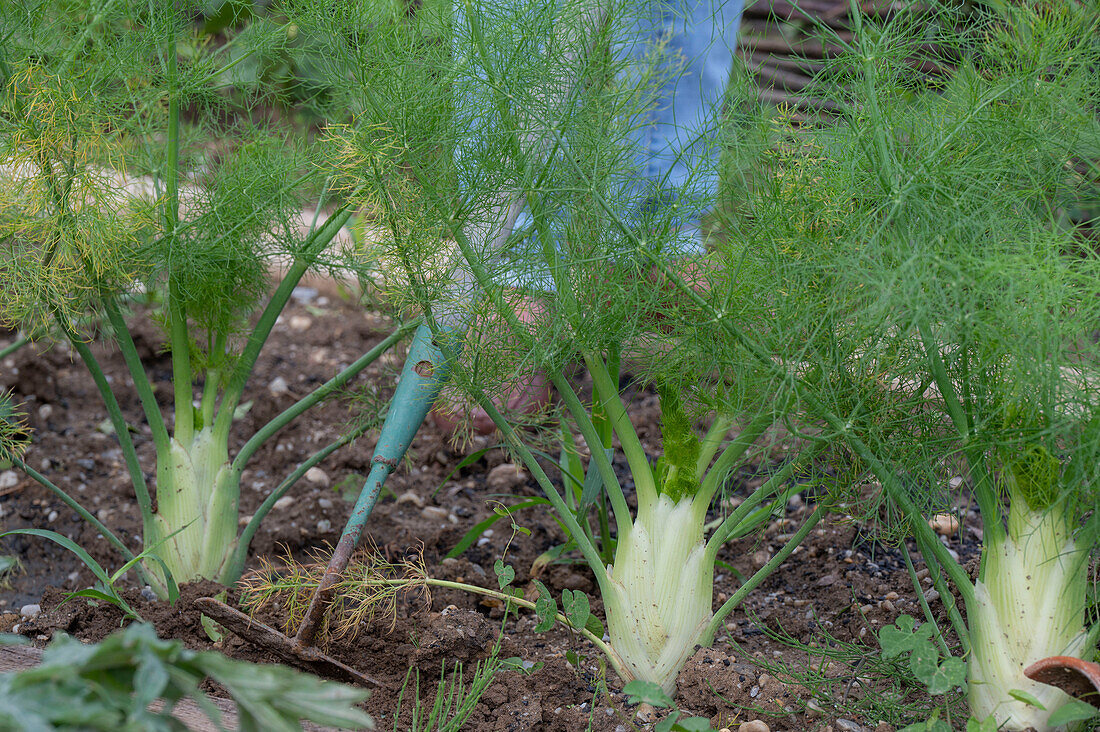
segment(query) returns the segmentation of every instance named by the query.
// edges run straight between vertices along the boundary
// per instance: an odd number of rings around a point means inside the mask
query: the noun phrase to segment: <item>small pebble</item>
[[[884,600],[893,602],[898,600],[900,596],[897,592],[891,591],[884,596]]]
[[[738,732],[771,732],[770,728],[767,724],[760,720],[751,720],[740,724],[738,728]]]
[[[863,732],[863,727],[854,721],[842,718],[838,718],[836,721],[836,728],[841,732]]]
[[[875,728],[873,732],[895,732],[894,727],[889,723],[881,720]]]
[[[41,608],[40,604],[26,604],[20,610],[20,615],[22,618],[31,619],[36,618],[41,612]]]
[[[940,595],[938,591],[934,589],[929,589],[925,591],[923,596],[926,602],[931,603],[940,598]]]
[[[317,485],[324,485],[329,483],[329,477],[321,468],[313,467],[306,472],[304,477],[307,482]]]
[[[938,534],[942,536],[951,536],[957,533],[959,528],[959,522],[957,517],[951,514],[941,513],[933,516],[928,522],[929,526]]]
[[[37,409],[38,416],[41,420],[45,420],[51,416],[53,411],[52,405],[48,404],[43,404]]]
[[[0,473],[0,490],[9,489],[15,487],[19,481],[18,474],[13,470],[7,470]]]
[[[527,482],[527,473],[515,463],[503,463],[490,470],[486,478],[487,488],[503,491],[515,489]]]
[[[318,522],[316,528],[319,533],[327,533],[331,531],[332,525],[331,520],[323,519]]]
[[[635,720],[643,724],[647,724],[653,721],[656,716],[656,709],[650,704],[644,702],[639,704],[635,716]]]
[[[274,503],[273,508],[276,510],[284,510],[294,505],[296,499],[292,496],[283,496]]]
[[[448,512],[445,508],[437,506],[425,506],[420,513],[428,520],[439,521],[447,520],[448,516]]]
[[[309,329],[312,324],[312,319],[306,316],[296,315],[289,319],[289,328],[296,331],[303,331]]]
[[[322,498],[317,500],[318,508],[325,509],[330,509],[334,506],[333,501],[327,498]]]
[[[410,503],[419,508],[424,507],[424,500],[414,491],[410,490],[403,493],[396,499],[396,503],[401,504],[406,503]]]
[[[50,523],[54,522],[58,517],[59,513],[55,510],[51,510],[47,517],[47,522]]]
[[[963,484],[964,480],[961,476],[956,476],[951,478],[948,482],[949,487],[954,490],[960,488]]]
[[[751,555],[751,563],[754,569],[759,569],[765,566],[771,558],[771,556],[769,552],[765,550],[758,550]]]
[[[268,389],[271,395],[277,397],[289,393],[289,388],[285,379],[280,376],[272,380],[268,386]]]
[[[145,585],[147,586],[143,587],[140,594],[146,600],[151,602],[155,602],[158,598],[149,585]]]
[[[314,288],[306,286],[298,286],[293,289],[291,294],[294,299],[306,304],[312,303],[311,302],[318,297],[318,290]]]

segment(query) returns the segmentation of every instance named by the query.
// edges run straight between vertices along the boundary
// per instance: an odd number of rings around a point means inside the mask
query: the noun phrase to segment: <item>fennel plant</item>
[[[298,32],[280,16],[208,36],[194,19],[201,16],[201,3],[106,1],[4,4],[0,12],[0,170],[0,321],[37,338],[66,339],[94,378],[119,442],[141,513],[144,546],[157,546],[160,563],[145,569],[146,579],[163,595],[171,582],[207,578],[230,583],[240,575],[251,539],[266,513],[307,469],[367,429],[366,423],[319,450],[272,492],[241,531],[237,531],[242,470],[260,446],[294,418],[343,387],[412,328],[408,323],[265,425],[232,455],[229,442],[246,383],[281,311],[306,271],[350,265],[331,245],[359,202],[340,188],[341,174],[323,141],[312,141],[266,112],[273,102],[253,66],[258,55],[287,47]],[[126,300],[137,290],[151,291],[160,305],[155,315],[167,334],[173,393],[163,409],[131,335]],[[109,384],[89,342],[101,334],[113,341],[125,360],[155,448],[156,466],[143,465],[119,404],[120,384]],[[129,560],[133,553],[96,519],[6,445],[1,452],[90,521]],[[300,222],[303,204],[318,200],[333,212]],[[277,284],[269,278],[274,269],[284,270]],[[89,326],[102,321],[102,333]]]
[[[694,360],[694,376],[682,379],[667,363],[685,366],[696,358],[654,328],[689,327],[700,312],[652,281],[649,262],[637,250],[640,237],[647,253],[675,248],[680,220],[697,218],[710,204],[691,190],[664,190],[659,197],[669,205],[653,206],[655,192],[638,177],[628,131],[643,120],[668,74],[659,49],[647,61],[629,63],[616,51],[631,38],[631,3],[565,2],[516,2],[501,7],[465,2],[439,25],[460,42],[439,48],[398,32],[372,34],[375,44],[334,44],[327,55],[332,74],[354,78],[347,105],[361,110],[358,131],[346,130],[341,143],[350,172],[380,201],[373,247],[378,261],[387,264],[385,285],[391,296],[423,313],[454,365],[453,384],[483,406],[536,479],[594,576],[603,599],[610,642],[603,650],[624,681],[643,679],[673,690],[678,672],[697,644],[710,644],[728,613],[787,557],[824,514],[824,503],[811,513],[775,556],[718,609],[713,608],[714,566],[719,551],[730,538],[744,534],[785,503],[785,484],[825,441],[807,434],[807,455],[795,456],[733,512],[713,519],[710,512],[731,471],[744,460],[761,458],[769,428],[783,418],[789,401],[781,390],[748,388],[766,382],[756,364],[726,366],[718,381],[707,376],[711,362]],[[548,373],[591,457],[589,489],[567,501],[549,479],[528,443],[490,400],[537,368]],[[627,359],[662,388],[664,456],[654,464],[628,418],[620,388],[621,364]],[[294,19],[299,28],[323,28],[329,38],[347,38],[350,29],[340,19],[302,7]],[[572,360],[583,361],[593,381],[593,403],[585,405],[567,374]],[[631,484],[619,481],[608,456],[614,434],[627,461],[638,510],[630,507]],[[613,526],[592,526],[585,508],[602,493],[612,509]],[[702,438],[693,431],[693,418],[705,415],[711,425]],[[719,163],[718,157],[699,161],[696,175]],[[528,215],[515,225],[520,203]]]
[[[1100,122],[1097,118],[1100,10],[1095,2],[993,4],[968,11],[940,6],[932,17],[902,11],[877,25],[859,15],[854,3],[855,37],[832,65],[819,92],[836,100],[843,111],[835,121],[795,127],[774,112],[746,113],[749,144],[736,147],[729,236],[718,249],[715,290],[730,294],[726,300],[699,297],[681,283],[680,291],[708,314],[696,344],[720,362],[756,361],[790,390],[801,422],[833,431],[849,452],[849,469],[878,481],[882,489],[866,515],[890,505],[900,533],[912,536],[931,570],[967,667],[970,715],[1003,730],[1059,730],[1091,713],[1058,690],[1025,678],[1024,668],[1046,656],[1067,655],[1088,659],[1095,655],[1100,624],[1085,598],[1100,525],[1096,462],[1100,448],[1100,352],[1095,337],[1100,278],[1095,222],[1072,217],[1100,175]],[[974,580],[927,525],[932,512],[953,509],[950,477],[962,476],[981,518],[982,559]],[[930,46],[950,73],[922,78],[905,61],[910,50]],[[947,637],[935,631],[945,654]]]

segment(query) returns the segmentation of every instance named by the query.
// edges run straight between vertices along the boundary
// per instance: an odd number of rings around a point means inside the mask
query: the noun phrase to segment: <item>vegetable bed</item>
[[[198,684],[237,703],[243,729],[295,730],[300,720],[395,729],[757,731],[1084,732],[1100,720],[1100,598],[1096,586],[1100,517],[1100,14],[1096,0],[989,0],[974,4],[785,2],[747,12],[742,55],[717,103],[677,125],[685,177],[648,179],[635,157],[650,147],[638,139],[683,69],[680,51],[660,33],[624,54],[638,34],[638,3],[339,0],[329,3],[56,3],[40,0],[24,11],[0,6],[0,325],[0,579],[5,595],[0,627],[40,645],[60,630],[36,672],[0,676],[0,724],[46,731],[58,715],[105,728],[175,728],[147,704],[195,696]],[[426,411],[437,399],[485,411],[462,427],[497,431],[463,440]],[[361,691],[269,664],[274,648],[314,670],[372,687]],[[558,400],[526,410],[515,392],[537,381]],[[211,597],[250,612],[267,643],[247,642],[246,618]],[[762,80],[796,91],[796,109],[783,102]],[[794,64],[771,56],[798,48],[809,56]]]
[[[878,540],[862,523],[836,518],[815,529],[803,547],[745,601],[745,614],[734,613],[713,648],[697,650],[681,674],[676,702],[686,712],[709,717],[716,729],[760,718],[774,730],[857,729],[837,719],[884,731],[932,702],[901,665],[880,659],[877,632],[902,614],[921,615],[897,547]],[[505,520],[456,560],[443,558],[476,522],[491,515],[495,501],[510,505],[538,492],[525,473],[517,473],[494,438],[480,437],[459,450],[431,423],[425,425],[367,526],[368,541],[392,559],[421,551],[429,576],[497,587],[492,565],[508,545],[506,560],[516,569],[517,585],[531,591],[530,568],[537,556],[563,540],[561,530],[540,511],[516,512],[516,523],[532,532],[512,537]],[[500,656],[522,658],[519,669],[500,670],[463,730],[582,730],[626,730],[635,714],[613,673],[607,680],[611,695],[601,693],[599,652],[560,627],[536,634],[536,616],[528,612],[506,623]],[[53,479],[85,496],[109,527],[132,542],[138,526],[121,464],[101,426],[106,415],[93,397],[91,380],[61,352],[27,348],[2,363],[7,384],[26,405],[35,439],[25,459],[37,467],[48,454]],[[391,729],[393,712],[409,667],[420,668],[422,695],[431,700],[443,664],[463,663],[469,668],[488,655],[501,629],[501,606],[462,592],[434,590],[429,604],[417,593],[400,602],[396,623],[379,619],[352,642],[337,642],[332,654],[382,681],[365,705],[383,729]],[[253,405],[241,419],[245,428],[263,422],[297,391],[327,379],[339,366],[390,332],[390,323],[340,297],[336,288],[315,281],[298,295],[273,333],[272,357],[262,358],[244,399]],[[62,603],[67,592],[90,586],[95,579],[73,555],[46,541],[10,536],[0,553],[20,556],[24,565],[0,594],[0,632],[18,630],[39,645],[57,629],[89,642],[118,630],[123,614],[109,605],[77,599]],[[302,561],[335,541],[351,504],[340,492],[341,481],[368,468],[373,446],[368,435],[329,458],[315,482],[304,480],[262,525],[254,543],[254,557],[280,558],[288,551]],[[336,402],[285,431],[256,458],[257,469],[245,471],[242,512],[248,514],[283,475],[308,454],[308,447],[335,438],[349,414],[346,407]],[[4,529],[43,525],[72,537],[111,570],[120,560],[97,534],[33,481],[23,479],[0,495]],[[237,659],[277,661],[234,638],[214,645],[188,601],[222,589],[211,582],[188,586],[176,607],[143,597],[132,573],[120,584],[133,606],[167,638],[178,638],[194,649],[217,648]],[[778,549],[788,520],[800,520],[814,501],[813,491],[801,493],[759,538],[740,539],[723,550],[719,558],[747,577]],[[656,394],[635,391],[629,398],[630,413],[648,453],[660,451]],[[595,613],[601,611],[590,573],[576,564],[545,568],[539,578],[558,596],[566,589],[590,593]],[[973,514],[949,544],[965,560],[976,555]],[[739,586],[731,569],[720,568],[715,587],[715,608]],[[738,475],[736,496],[761,483],[769,468],[764,465]],[[395,357],[360,378],[391,385],[399,363]],[[121,357],[103,348],[104,368],[114,378],[125,378]],[[160,332],[148,327],[139,342],[153,354],[159,347]],[[28,623],[18,615],[22,606],[41,603],[44,613]],[[289,394],[273,397],[270,387],[279,377],[288,382]],[[148,435],[134,435],[140,451],[151,450]],[[459,468],[465,456],[489,448],[480,459]],[[138,418],[137,403],[123,404],[132,420]],[[873,678],[881,670],[899,674],[894,678]],[[260,615],[275,625],[281,618]],[[942,603],[931,604],[942,617]]]

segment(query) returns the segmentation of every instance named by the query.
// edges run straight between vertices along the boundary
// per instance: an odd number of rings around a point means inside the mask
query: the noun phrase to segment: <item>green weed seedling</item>
[[[667,709],[671,710],[665,718],[653,726],[654,732],[714,732],[709,719],[704,717],[683,717],[681,711],[676,708],[672,699],[662,687],[654,683],[641,680],[634,680],[624,685],[623,692],[628,695],[628,704],[646,703],[658,709]]]
[[[408,732],[456,732],[460,730],[493,680],[496,670],[503,667],[496,658],[477,663],[472,679],[467,687],[463,679],[463,666],[457,663],[452,670],[448,684],[445,665],[442,670],[431,709],[425,709],[421,700],[419,670],[416,670],[413,682],[413,698],[412,719]],[[412,669],[407,676],[398,699],[394,730],[398,730],[397,719],[401,712]]]
[[[13,576],[23,571],[23,566],[19,557],[12,555],[0,555],[0,589],[10,589],[11,585],[10,583]]]
[[[888,659],[907,657],[909,670],[918,681],[925,686],[930,696],[941,696],[955,689],[966,689],[966,664],[962,659],[949,655],[944,658],[933,641],[934,628],[932,623],[917,624],[912,616],[902,615],[897,618],[896,624],[884,627],[878,635],[883,657]],[[951,732],[950,718],[946,721],[939,719],[940,715],[947,707],[934,709],[928,720],[908,725],[902,732]],[[986,732],[979,727],[978,732]]]
[[[412,718],[408,727],[400,728],[402,732],[458,732],[469,718],[481,698],[492,683],[498,671],[508,667],[504,661],[498,657],[499,639],[489,657],[475,665],[474,672],[467,685],[462,664],[456,662],[449,675],[444,661],[431,708],[426,708],[420,693],[420,669],[410,669],[406,676],[398,697],[397,709],[394,714],[394,732],[399,732],[398,724],[411,679],[412,683]]]
[[[109,574],[87,551],[66,536],[45,529],[16,529],[0,534],[0,538],[12,535],[34,536],[47,539],[56,543],[73,554],[93,573],[97,581],[96,586],[71,593],[66,597],[66,601],[78,597],[107,602],[123,611],[124,619],[142,620],[141,616],[128,604],[118,591],[117,584],[126,572],[143,560],[160,561],[156,553],[156,547],[148,547],[141,553],[133,557],[113,573]],[[171,574],[166,574],[168,599],[174,603],[179,595],[178,587],[171,580]]]

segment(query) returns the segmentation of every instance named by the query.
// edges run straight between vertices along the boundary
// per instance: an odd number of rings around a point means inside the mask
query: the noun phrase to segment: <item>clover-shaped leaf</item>
[[[959,658],[951,656],[945,659],[935,670],[930,677],[921,679],[928,687],[929,694],[938,695],[944,694],[956,687],[966,688],[966,664]]]
[[[879,640],[884,658],[894,658],[904,653],[912,651],[928,641],[931,636],[931,628],[926,624],[917,627],[914,618],[908,615],[902,615],[897,618],[896,626],[886,626],[879,632]]]
[[[939,695],[946,693],[956,686],[964,686],[966,677],[966,665],[960,658],[948,657],[940,664],[940,653],[929,639],[922,638],[914,641],[910,659],[910,667],[915,677],[927,686],[930,694]]]

